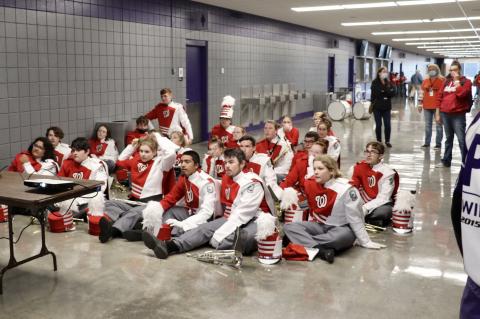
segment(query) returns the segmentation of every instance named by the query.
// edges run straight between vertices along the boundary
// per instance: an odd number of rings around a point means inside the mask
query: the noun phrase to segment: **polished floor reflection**
[[[397,101],[392,118],[392,147],[386,156],[386,161],[401,173],[401,189],[417,189],[414,233],[406,236],[395,235],[391,230],[370,236],[389,247],[378,252],[356,247],[340,255],[332,266],[318,259],[313,262],[282,262],[277,265],[267,266],[259,264],[254,257],[247,257],[242,270],[202,263],[182,255],[172,256],[166,260],[158,260],[140,243],[129,243],[120,239],[104,244],[86,233],[86,225],[79,225],[75,232],[60,234],[47,234],[48,247],[58,254],[59,271],[52,272],[51,258],[45,257],[7,272],[4,279],[4,295],[0,297],[0,318],[215,318],[437,318],[458,318],[459,301],[466,277],[451,226],[449,211],[452,191],[460,166],[458,145],[454,150],[454,160],[450,169],[433,167],[440,161],[441,153],[432,149],[422,149],[424,128],[423,115],[416,111],[415,105]],[[364,145],[373,138],[373,119],[358,121],[353,119],[334,123],[334,130],[342,142],[342,168],[344,172],[361,157]],[[38,251],[40,246],[38,225],[26,230],[16,248],[20,258]],[[0,266],[8,261],[8,241],[0,240]],[[18,217],[14,221],[17,232],[28,222],[26,218]],[[310,119],[297,122],[303,135],[310,125]],[[7,236],[7,224],[0,224],[0,236]],[[204,143],[194,147],[204,151]]]

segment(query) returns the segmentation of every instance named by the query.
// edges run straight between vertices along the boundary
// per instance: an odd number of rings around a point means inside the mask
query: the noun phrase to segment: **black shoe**
[[[318,248],[319,250],[318,255],[320,258],[321,259],[331,264],[334,262],[335,253],[334,249]]]
[[[436,150],[441,150],[441,146],[436,145],[433,149]]]
[[[167,246],[165,242],[166,241],[159,241],[159,243],[153,250],[156,257],[160,259],[165,259],[168,257],[168,253]]]
[[[142,241],[142,230],[138,230],[134,229],[132,230],[128,230],[124,232],[123,231],[123,236],[126,240],[131,242]]]
[[[157,241],[159,241],[158,238],[157,238],[150,233],[146,231],[143,231],[142,234],[142,240],[147,248],[152,249],[156,246]]]
[[[392,144],[390,142],[386,142],[385,145],[389,148],[393,147],[392,146]]]
[[[113,226],[112,228],[113,223],[106,218],[104,217],[102,217],[99,222],[99,226],[100,230],[99,239],[101,243],[105,243],[112,237],[113,231]]]
[[[420,147],[422,148],[428,148],[431,146],[429,145],[425,144]]]
[[[153,250],[155,254],[156,257],[160,259],[166,259],[168,256],[167,244],[163,241],[161,241],[150,233],[146,231],[142,231],[142,239],[146,247]]]

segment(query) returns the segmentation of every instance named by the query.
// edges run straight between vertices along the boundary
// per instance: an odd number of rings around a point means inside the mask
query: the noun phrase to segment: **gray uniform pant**
[[[292,243],[301,245],[308,248],[313,248],[319,245],[324,248],[334,249],[338,251],[346,249],[352,246],[356,238],[353,232],[348,225],[340,226],[334,226],[322,224],[315,222],[303,221],[305,222],[296,222],[283,225],[284,227],[285,234]]]
[[[142,212],[145,208],[145,206],[136,206],[130,205],[121,201],[111,200],[105,201],[105,212],[108,217],[113,221],[113,227],[121,231],[122,233],[133,228],[138,221],[142,218]]]
[[[189,210],[184,207],[178,206],[174,206],[165,212],[162,218],[162,222],[165,223],[169,219],[175,219],[179,221],[182,221],[190,217],[190,215],[188,211]],[[183,229],[181,229],[177,227],[173,227],[171,231],[171,236],[175,237],[179,236],[184,233]]]
[[[365,219],[367,223],[370,221],[387,221],[391,219],[392,215],[393,207],[391,203],[387,203],[374,209],[372,212],[365,216]]]
[[[208,243],[217,229],[225,223],[228,219],[222,217],[200,225],[196,228],[192,229],[173,239],[173,241],[179,248],[181,252],[186,252],[202,246]],[[255,237],[257,226],[255,222],[252,220],[241,228],[247,232],[247,238],[243,244],[244,250],[242,253],[246,254],[250,254],[257,249],[257,243]],[[233,240],[235,235],[233,232],[221,242],[218,249],[233,249]]]

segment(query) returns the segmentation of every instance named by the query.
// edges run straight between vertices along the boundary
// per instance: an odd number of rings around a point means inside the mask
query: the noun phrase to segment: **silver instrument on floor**
[[[188,257],[192,257],[200,261],[220,265],[227,265],[235,268],[240,269],[242,264],[243,258],[242,253],[234,250],[211,250],[203,253],[195,254],[187,254]]]
[[[369,110],[371,103],[370,101],[358,101],[360,102],[356,102],[353,106],[353,114],[354,118],[358,120],[363,120],[368,119],[372,116],[369,112]]]
[[[191,257],[196,259],[200,261],[214,264],[219,265],[225,265],[230,266],[237,269],[241,268],[243,260],[243,253],[242,255],[243,247],[243,243],[240,237],[240,228],[237,228],[235,232],[234,243],[234,249],[230,250],[211,250],[201,253],[196,254],[190,253],[187,254],[187,257]]]

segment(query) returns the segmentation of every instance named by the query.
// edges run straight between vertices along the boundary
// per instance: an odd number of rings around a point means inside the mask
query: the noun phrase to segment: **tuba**
[[[241,269],[243,258],[242,250],[243,252],[243,243],[245,239],[241,235],[240,228],[237,227],[234,238],[234,249],[230,250],[210,250],[202,253],[194,254],[187,254],[187,257],[191,257],[203,262],[210,263],[218,265],[227,265],[237,269]]]

